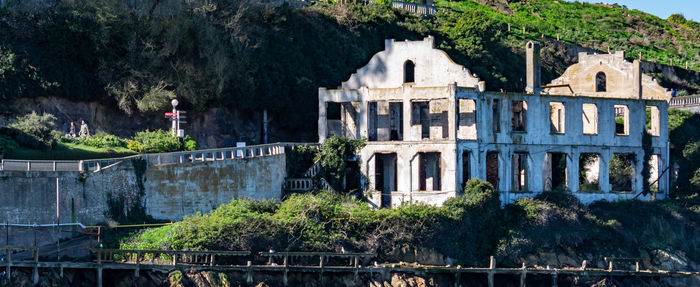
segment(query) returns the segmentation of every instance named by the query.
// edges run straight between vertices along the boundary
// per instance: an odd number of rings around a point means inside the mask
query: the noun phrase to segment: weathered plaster
[[[527,74],[530,93],[484,92],[484,86],[464,68],[456,68],[443,52],[433,48],[432,37],[421,41],[396,42],[387,39],[385,50],[376,54],[365,67],[361,68],[338,90],[319,89],[319,138],[321,142],[329,135],[325,111],[326,102],[348,102],[360,110],[352,120],[361,137],[367,139],[372,126],[368,106],[376,101],[378,118],[387,116],[385,107],[392,102],[403,102],[403,139],[390,141],[385,135],[370,141],[360,152],[361,168],[372,203],[378,206],[396,206],[406,202],[418,202],[439,205],[448,198],[458,195],[464,182],[463,174],[486,180],[487,153],[497,152],[498,188],[505,203],[522,196],[532,196],[551,188],[552,173],[551,154],[556,153],[566,155],[565,187],[586,203],[602,199],[613,200],[631,198],[643,189],[642,170],[644,154],[642,138],[646,123],[645,107],[656,106],[652,119],[658,121],[652,130],[651,150],[659,166],[652,166],[652,179],[660,175],[658,198],[663,198],[668,191],[669,177],[664,171],[669,165],[668,142],[668,107],[666,91],[650,78],[641,74],[638,63],[626,62],[620,53],[608,55],[580,54],[580,63],[573,65],[551,85],[562,85],[539,92],[538,44],[530,42]],[[634,154],[635,166],[631,190],[627,193],[611,192],[609,162],[614,154]],[[440,152],[440,190],[419,190],[418,177],[425,176],[419,169],[420,154]],[[592,172],[598,173],[599,191],[579,192],[579,159],[581,153],[594,153],[599,155]],[[410,107],[413,102],[429,102],[430,118],[429,138],[416,117],[423,117]],[[512,126],[513,104],[516,100],[524,102],[524,131],[515,131]],[[377,186],[377,174],[385,181],[387,172],[396,172],[396,191],[376,191],[392,185]],[[625,107],[625,135],[616,134],[615,107]],[[414,83],[403,83],[405,60],[412,60],[416,66]],[[375,160],[379,154],[396,154],[396,171],[392,170],[394,165],[378,165]],[[595,75],[601,71],[606,73],[607,92],[595,92]],[[525,173],[514,175],[513,154],[524,155]],[[516,181],[526,182],[525,192],[513,193]],[[561,126],[551,128],[553,119]],[[446,60],[449,64],[441,65],[437,62]],[[494,109],[498,112],[494,120]]]

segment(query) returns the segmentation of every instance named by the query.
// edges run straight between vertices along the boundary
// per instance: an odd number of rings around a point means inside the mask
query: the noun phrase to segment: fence
[[[675,97],[670,99],[669,106],[672,108],[678,108],[694,106],[700,106],[700,95],[691,95],[693,96]]]
[[[5,271],[3,275],[10,280],[12,268],[33,268],[32,280],[36,285],[39,281],[39,268],[59,268],[63,277],[63,268],[96,270],[97,286],[102,286],[103,269],[134,270],[134,275],[138,277],[140,270],[159,270],[168,269],[221,271],[226,272],[242,272],[247,283],[252,284],[255,272],[276,273],[283,275],[283,285],[288,285],[288,272],[315,273],[323,285],[323,273],[346,274],[353,274],[356,282],[359,274],[378,275],[387,280],[391,278],[390,273],[414,274],[422,277],[428,274],[453,274],[456,287],[460,285],[463,275],[476,274],[483,276],[489,287],[495,286],[495,276],[517,276],[520,280],[520,286],[525,286],[527,275],[551,277],[552,286],[558,286],[558,277],[563,276],[585,277],[587,276],[628,278],[633,277],[643,277],[662,278],[699,276],[700,272],[653,270],[640,270],[638,261],[632,268],[614,269],[613,258],[606,258],[608,265],[604,268],[591,268],[584,260],[581,266],[554,268],[528,267],[524,264],[519,268],[497,267],[495,259],[491,255],[488,267],[435,266],[423,265],[418,267],[409,265],[386,263],[360,264],[361,259],[366,263],[378,255],[369,253],[292,252],[259,252],[260,259],[268,258],[265,265],[253,265],[255,258],[246,261],[245,265],[230,264],[217,259],[224,257],[247,259],[252,254],[248,251],[200,251],[89,249],[98,255],[94,261],[68,261],[40,262],[39,249],[34,247],[16,246],[0,246],[0,256],[4,256],[0,263]],[[30,260],[14,260],[15,252],[31,252]],[[291,259],[302,259],[303,264],[293,264]],[[272,258],[282,258],[282,265],[276,264]],[[317,257],[316,263],[309,264]],[[618,262],[626,258],[616,258]],[[167,260],[159,260],[166,256]]]
[[[392,1],[392,8],[402,9],[410,12],[416,14],[424,16],[429,16],[435,14],[437,11],[435,6],[427,5],[412,3],[396,1]]]
[[[284,148],[288,146],[307,145],[317,145],[317,143],[274,143],[272,144],[257,145],[242,147],[236,147],[191,151],[135,155],[126,157],[75,161],[24,160],[5,159],[0,161],[0,171],[41,171],[45,172],[64,171],[74,172],[91,171],[95,172],[107,168],[118,165],[127,160],[138,159],[142,159],[146,161],[147,165],[157,165],[178,164],[217,161],[250,158],[284,154]]]
[[[55,171],[82,171],[81,166],[82,168],[81,161],[54,161],[32,160],[2,160],[0,163],[0,171],[44,171],[48,172]]]

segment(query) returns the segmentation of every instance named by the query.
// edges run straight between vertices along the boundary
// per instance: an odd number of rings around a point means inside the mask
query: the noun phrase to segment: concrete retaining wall
[[[0,173],[0,222],[39,224],[55,223],[57,219],[62,223],[76,221],[88,225],[103,223],[110,212],[110,199],[112,200],[111,212],[120,212],[126,215],[135,211],[138,206],[144,207],[147,214],[157,219],[177,221],[186,215],[191,215],[200,212],[205,213],[235,198],[269,199],[280,200],[285,176],[285,154],[277,154],[247,158],[155,166],[139,164],[139,160],[128,159],[112,167],[96,172],[48,172],[6,171]]]

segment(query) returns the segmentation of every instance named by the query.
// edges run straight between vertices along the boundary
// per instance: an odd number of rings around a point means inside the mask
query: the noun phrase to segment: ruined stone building
[[[539,71],[539,43],[529,42],[526,47],[526,93],[486,92],[486,84],[464,67],[453,62],[445,52],[434,48],[432,36],[421,41],[385,41],[385,49],[375,55],[336,89],[319,88],[318,134],[321,142],[332,135],[367,139],[367,145],[359,152],[360,168],[365,178],[363,185],[370,193],[370,200],[378,206],[389,207],[406,202],[419,202],[439,205],[447,199],[460,194],[464,183],[472,177],[487,180],[499,190],[504,203],[550,190],[568,190],[585,203],[601,199],[612,200],[633,198],[647,186],[660,199],[668,193],[669,179],[668,108],[669,93],[651,78],[641,73],[638,61],[627,62],[622,52],[611,54],[579,54],[578,63],[571,66],[558,78],[546,85],[541,85]],[[644,130],[650,135],[643,145]],[[647,165],[649,172],[642,172]]]

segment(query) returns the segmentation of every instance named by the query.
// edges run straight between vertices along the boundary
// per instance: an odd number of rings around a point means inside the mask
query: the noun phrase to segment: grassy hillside
[[[0,9],[0,101],[23,97],[54,96],[111,103],[126,113],[153,113],[167,109],[169,98],[179,97],[183,109],[198,111],[221,106],[242,110],[269,110],[284,129],[304,129],[316,120],[317,87],[335,87],[383,47],[383,38],[420,39],[427,35],[434,35],[439,48],[445,50],[456,62],[469,68],[487,82],[488,90],[522,91],[523,85],[523,40],[545,36],[555,38],[557,32],[564,41],[598,49],[626,49],[629,55],[641,50],[645,59],[658,58],[661,62],[675,59],[674,64],[690,60],[698,70],[698,29],[695,22],[676,24],[644,13],[617,8],[550,0],[527,1],[506,3],[505,13],[476,3],[438,1],[439,13],[427,20],[380,4],[339,6],[320,3],[302,8],[265,6],[250,0],[222,1],[187,0],[187,8],[171,10],[166,15],[126,7],[117,0],[63,1],[51,9],[37,10]],[[573,59],[558,47],[544,46],[543,80],[548,80],[558,75]],[[525,25],[527,34],[507,32],[509,22],[513,30]]]
[[[509,45],[521,45],[521,40],[545,37],[562,41],[604,51],[623,50],[628,58],[638,58],[640,52],[644,60],[653,61],[684,68],[687,61],[690,69],[700,71],[700,23],[689,21],[677,14],[666,20],[638,10],[631,10],[619,5],[595,4],[557,0],[506,1],[487,0],[475,1],[459,1],[437,0],[435,5],[457,11],[481,11],[500,23],[511,24],[511,31],[508,35]],[[525,34],[521,33],[524,26]]]

